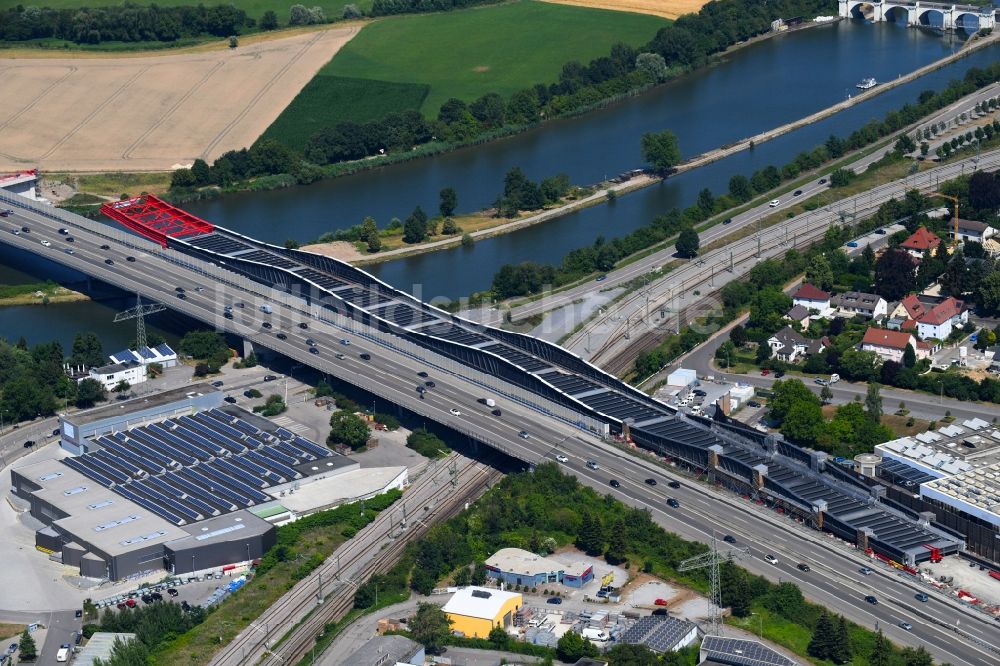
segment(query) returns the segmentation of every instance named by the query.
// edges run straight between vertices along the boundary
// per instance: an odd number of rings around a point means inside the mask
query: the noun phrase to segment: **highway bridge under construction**
[[[826,457],[720,417],[711,419],[683,415],[554,344],[525,335],[472,323],[387,285],[362,270],[329,257],[268,244],[201,220],[151,195],[105,204],[101,211],[139,236],[57,209],[6,196],[0,200],[16,208],[17,220],[70,229],[81,241],[86,233],[115,244],[131,261],[112,264],[77,253],[70,255],[2,231],[2,241],[73,267],[93,277],[122,286],[134,282],[142,296],[165,303],[252,343],[290,356],[340,380],[366,389],[531,465],[545,458],[557,446],[594,446],[599,438],[630,440],[737,492],[772,503],[809,524],[906,566],[963,549],[963,537],[880,497],[878,491]],[[525,422],[523,432],[502,435],[486,420],[433,411],[420,399],[399,393],[400,382],[410,391],[411,377],[393,376],[393,394],[366,372],[347,372],[339,361],[351,335],[359,336],[377,352],[397,364],[435,369],[441,384],[451,379],[465,391],[508,400],[537,421],[554,420],[573,426],[578,435],[548,442],[530,436],[531,422]],[[177,296],[171,276],[193,275],[203,287],[223,293],[211,312]],[[269,322],[287,320],[316,339],[305,348],[290,349]],[[252,324],[240,323],[252,315],[257,317]]]

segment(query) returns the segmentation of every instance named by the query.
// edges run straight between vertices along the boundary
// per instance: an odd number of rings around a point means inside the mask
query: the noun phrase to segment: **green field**
[[[643,45],[668,21],[659,17],[523,0],[519,2],[439,14],[398,16],[376,21],[366,27],[321,70],[321,75],[368,79],[427,85],[430,89],[420,109],[429,117],[435,117],[442,103],[453,96],[470,102],[489,91],[506,96],[536,83],[556,81],[564,63],[575,59],[585,64],[594,58],[607,55],[615,42]],[[347,113],[346,109],[334,109],[329,116],[329,123],[340,119],[335,113]],[[391,103],[385,103],[381,113],[369,117],[374,118],[395,109]],[[327,85],[339,85],[338,79],[328,78]],[[357,101],[372,110],[371,101]],[[294,104],[285,113],[293,113]],[[326,93],[332,97],[345,96]]]
[[[330,120],[363,122],[384,116],[388,110],[397,111],[420,108],[428,93],[429,86],[409,83],[398,83],[334,76],[322,69],[303,89],[285,110],[265,132],[262,138],[272,138],[298,150],[303,148],[310,137],[321,129],[333,124]]]
[[[277,14],[279,22],[283,25],[287,24],[290,6],[297,2],[286,0],[154,0],[137,0],[131,4],[142,6],[154,4],[161,6],[195,6],[202,4],[209,6],[220,4],[229,4],[245,10],[250,17],[259,20],[265,11],[272,10]],[[46,0],[36,3],[23,0],[0,0],[0,11],[21,5],[34,5],[58,9],[67,8],[119,6],[126,3],[116,0]],[[327,18],[341,18],[345,4],[354,4],[363,10],[371,9],[372,0],[312,0],[300,3],[308,7],[321,6]]]

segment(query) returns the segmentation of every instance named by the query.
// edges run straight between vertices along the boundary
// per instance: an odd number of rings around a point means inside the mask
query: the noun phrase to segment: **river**
[[[735,52],[720,63],[631,100],[576,118],[556,121],[502,141],[302,187],[262,193],[246,193],[185,205],[188,210],[220,225],[278,243],[289,237],[308,241],[330,230],[349,226],[372,214],[383,225],[393,216],[403,217],[417,204],[436,211],[438,189],[450,185],[458,190],[461,211],[482,208],[495,198],[508,167],[519,165],[534,179],[565,171],[576,183],[589,183],[641,164],[638,140],[644,132],[670,128],[678,134],[683,152],[690,156],[815,112],[855,92],[854,85],[868,75],[884,81],[932,62],[959,46],[962,42],[888,24],[842,22],[767,39]],[[732,173],[748,173],[768,164],[782,165],[803,149],[810,149],[832,133],[844,135],[865,122],[915,99],[920,90],[940,88],[971,66],[995,61],[998,50],[991,47],[841,113],[734,156],[623,197],[611,205],[593,207],[542,225],[478,242],[474,247],[440,251],[369,267],[377,276],[425,298],[466,295],[486,288],[502,263],[529,260],[557,263],[569,250],[592,242],[599,234],[612,238],[630,231],[671,207],[689,205],[703,186],[722,194]],[[111,323],[114,307],[92,302],[46,307],[0,308],[0,335],[15,339],[22,334],[31,341],[59,338],[66,347],[77,329],[95,330],[103,336],[108,348],[122,346],[134,337],[132,326]],[[49,269],[0,250],[0,270],[9,265],[35,277],[0,273],[0,283],[37,281]]]

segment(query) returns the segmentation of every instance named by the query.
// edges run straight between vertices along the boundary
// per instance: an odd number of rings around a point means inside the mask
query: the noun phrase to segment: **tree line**
[[[172,42],[182,38],[209,36],[224,37],[236,35],[257,24],[241,9],[228,4],[168,6],[153,5],[143,6],[127,3],[121,5],[64,9],[18,5],[0,12],[0,40],[14,42],[41,39],[60,39],[81,44],[97,44],[110,41],[121,42]]]
[[[384,575],[374,577],[357,590],[354,606],[361,608],[373,607],[375,585],[380,596],[406,594],[408,588],[425,595],[440,584],[483,584],[487,579],[483,560],[502,547],[516,547],[544,555],[571,543],[592,556],[603,556],[609,563],[630,565],[648,574],[707,590],[707,573],[701,569],[681,575],[676,570],[682,560],[704,552],[706,546],[686,541],[655,524],[648,510],[631,507],[582,485],[575,477],[564,475],[554,463],[544,463],[531,472],[508,475],[468,509],[452,519],[434,526],[420,542],[409,545],[402,560]],[[899,649],[879,635],[805,600],[799,588],[791,583],[774,584],[727,561],[722,566],[722,602],[738,618],[748,618],[751,613],[766,614],[769,628],[778,624],[774,635],[799,635],[809,642],[809,654],[843,664],[853,656],[870,659],[871,663],[929,666],[925,650]],[[447,621],[421,608],[408,628],[432,652],[451,642]],[[661,663],[656,656],[640,646],[617,648],[605,656],[616,666]],[[558,658],[571,662],[590,653],[593,646],[572,636],[558,644]],[[686,664],[697,654],[687,654],[682,662],[673,657],[663,663]],[[498,634],[486,640],[507,645]]]

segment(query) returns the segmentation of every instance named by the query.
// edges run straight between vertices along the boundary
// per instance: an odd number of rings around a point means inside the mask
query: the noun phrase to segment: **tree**
[[[599,555],[604,551],[604,540],[603,527],[599,517],[589,512],[584,512],[580,527],[577,534],[576,541],[576,546],[591,556]]]
[[[612,528],[609,538],[608,546],[605,552],[605,559],[609,564],[614,565],[620,564],[626,560],[627,538],[626,527],[623,521],[618,521]]]
[[[664,57],[657,53],[642,53],[636,56],[635,65],[636,70],[645,74],[654,82],[660,82],[665,81],[668,75],[668,69]]]
[[[916,363],[916,356],[915,351],[912,345],[908,343],[905,348],[902,359],[904,367],[908,368],[912,368]]]
[[[755,360],[758,365],[762,365],[772,357],[773,351],[769,344],[765,341],[758,343]]]
[[[426,229],[425,224],[411,214],[406,220],[404,224],[403,241],[410,244],[419,243],[426,239]]]
[[[31,634],[25,629],[20,636],[19,645],[20,654],[19,657],[19,661],[23,662],[36,660],[38,655],[37,650],[37,646]]]
[[[420,603],[416,613],[408,622],[409,629],[414,640],[423,645],[429,653],[438,654],[450,632],[451,621],[440,607],[434,604]]]
[[[444,220],[442,226],[442,233],[448,235],[453,235],[459,232],[460,230],[453,219],[449,217]]]
[[[484,584],[488,577],[486,565],[482,562],[476,562],[473,568],[471,582],[474,585],[480,586]]]
[[[885,252],[877,261],[875,265],[875,282],[873,290],[888,301],[899,300],[913,288],[915,277],[915,269],[913,258],[904,250],[893,249]]]
[[[106,391],[104,385],[100,382],[92,378],[85,378],[77,386],[77,392],[75,405],[80,408],[86,408],[94,406],[95,403],[106,399]]]
[[[557,656],[561,661],[569,663],[574,663],[586,657],[595,657],[599,654],[595,645],[574,631],[567,631],[559,640],[557,644]]]
[[[829,180],[830,186],[838,188],[847,186],[854,178],[856,174],[851,170],[844,168],[838,168],[832,172]]]
[[[852,348],[843,353],[840,358],[839,365],[840,372],[848,379],[855,381],[871,381],[880,375],[878,373],[880,362],[878,355],[873,352],[856,350]]]
[[[210,168],[206,161],[200,158],[193,161],[191,168],[191,172],[197,186],[209,185],[212,181]]]
[[[462,247],[467,248],[471,248],[475,245],[475,241],[473,237],[468,233],[464,233],[461,238],[461,243]]]
[[[171,177],[171,189],[175,189],[191,187],[195,185],[196,181],[191,169],[181,168],[174,171]]]
[[[741,325],[737,324],[730,330],[730,340],[738,347],[745,345],[749,340],[745,327]]]
[[[491,629],[487,639],[496,650],[504,650],[510,641],[510,636],[502,626],[498,625]]]
[[[131,386],[130,382],[124,379],[122,379],[113,387],[112,391],[116,393],[122,394],[126,393],[130,390]]]
[[[837,639],[836,634],[836,628],[834,624],[826,611],[824,609],[813,631],[813,634],[807,648],[807,652],[811,656],[821,660],[825,660],[830,659],[832,653]]]
[[[644,645],[639,644],[617,643],[604,655],[610,666],[662,666],[663,662],[660,661],[656,653]]]
[[[748,617],[751,611],[752,593],[746,571],[736,566],[731,562],[727,561],[721,565],[720,574],[721,600],[723,605],[730,607],[732,614],[737,617]]]
[[[689,258],[697,256],[700,243],[698,234],[693,227],[687,227],[680,231],[676,244],[677,254],[682,257]]]
[[[922,645],[915,649],[907,647],[903,649],[902,654],[903,662],[905,666],[933,666],[934,662],[932,657]]]
[[[228,44],[229,48],[234,49],[238,47],[239,43],[237,36],[230,36],[228,40]]]
[[[278,21],[276,13],[272,10],[268,10],[263,13],[259,23],[262,30],[269,31],[276,29],[278,26]]]
[[[852,652],[846,619],[842,616],[840,616],[837,623],[836,640],[828,658],[838,664],[844,664],[850,662],[852,658]]]
[[[865,401],[865,407],[867,416],[870,421],[875,424],[879,424],[883,413],[882,399],[880,393],[880,386],[876,383],[869,383]]]
[[[784,436],[793,441],[806,445],[812,445],[816,440],[824,424],[824,420],[820,405],[812,402],[800,402],[793,405],[782,421],[780,431]]]
[[[871,653],[869,655],[869,662],[870,666],[889,666],[892,664],[893,650],[891,643],[885,637],[880,629],[877,633]]]
[[[733,198],[740,202],[749,201],[753,196],[753,191],[747,178],[742,175],[738,174],[731,177],[728,186],[728,192]]]
[[[831,389],[828,385],[824,385],[820,391],[820,395],[821,401],[825,404],[829,403],[833,399],[833,394]]]
[[[346,4],[342,11],[342,18],[346,20],[362,18],[364,15],[361,9],[355,4]]]
[[[135,639],[122,640],[121,638],[116,637],[112,647],[111,653],[108,659],[95,659],[93,663],[96,666],[132,666],[149,663],[149,649],[141,640]]]
[[[446,218],[454,215],[458,200],[456,190],[450,187],[446,187],[441,190],[439,194],[440,201],[439,205],[439,209],[441,216]]]
[[[327,439],[329,445],[343,443],[353,450],[357,450],[366,445],[370,434],[368,424],[357,415],[345,410],[340,410],[332,415],[330,420],[331,430]]]
[[[814,258],[812,262],[806,269],[805,276],[806,281],[823,290],[828,290],[832,287],[834,275],[829,261],[825,256],[821,255]]]
[[[89,332],[77,333],[74,337],[72,345],[72,355],[70,359],[70,364],[76,366],[94,367],[104,365],[106,360],[100,339],[95,333]]]
[[[641,139],[641,144],[643,159],[652,166],[654,170],[660,173],[665,173],[681,161],[681,154],[676,135],[668,130],[660,132],[644,134]]]

